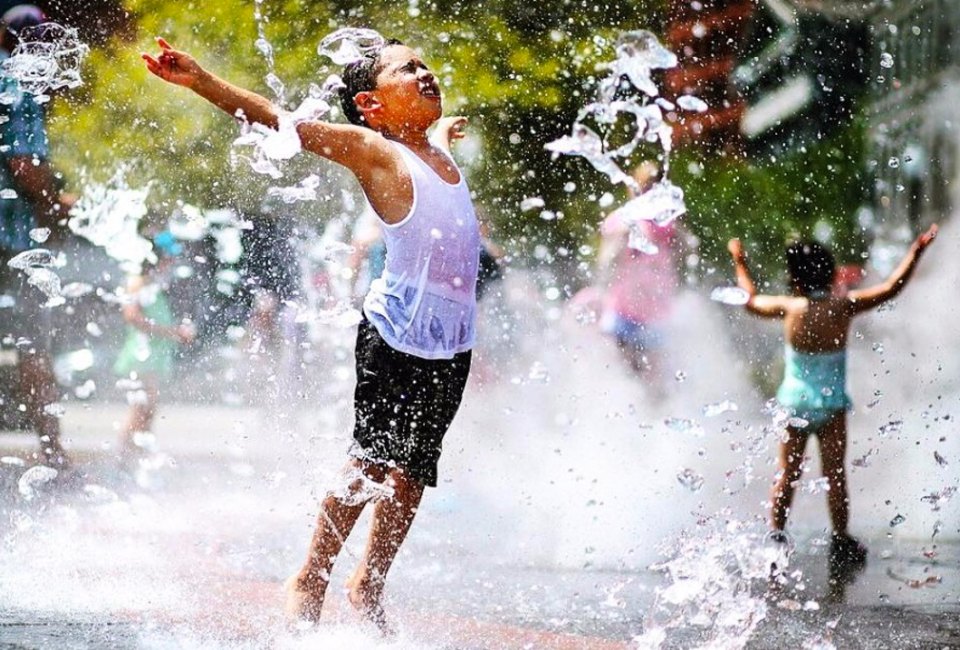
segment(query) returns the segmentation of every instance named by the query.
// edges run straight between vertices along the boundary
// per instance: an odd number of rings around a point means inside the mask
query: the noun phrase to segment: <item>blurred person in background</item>
[[[123,308],[123,316],[127,324],[125,341],[114,366],[114,371],[119,377],[129,379],[139,384],[140,388],[131,402],[131,408],[119,441],[120,458],[124,462],[135,461],[150,445],[150,439],[141,437],[151,432],[161,385],[173,376],[175,357],[178,346],[191,343],[196,335],[192,324],[177,321],[167,299],[165,284],[169,281],[169,271],[182,248],[169,231],[164,229],[153,238],[153,246],[157,259],[155,265],[145,261],[142,273],[128,277],[126,288],[127,301]]]
[[[61,183],[50,164],[44,105],[35,101],[34,96],[22,91],[17,80],[9,77],[0,77],[0,94],[14,101],[0,103],[0,189],[14,190],[16,197],[0,199],[0,292],[12,297],[15,302],[11,308],[0,310],[0,335],[5,341],[17,341],[17,372],[18,396],[4,396],[3,409],[22,409],[27,423],[40,437],[41,447],[40,461],[61,469],[69,463],[60,439],[60,428],[58,418],[44,408],[59,399],[59,392],[52,369],[50,351],[52,330],[50,308],[44,306],[48,297],[36,287],[29,284],[26,275],[8,266],[7,261],[46,240],[46,246],[55,246],[63,234],[60,225],[76,197],[61,192]],[[19,43],[19,35],[25,30],[47,22],[43,11],[32,5],[16,5],[0,17],[0,61],[7,59]]]
[[[662,360],[660,356],[666,334],[664,326],[680,283],[677,254],[679,235],[674,225],[660,226],[648,221],[630,224],[621,210],[615,210],[600,225],[601,240],[598,261],[597,285],[602,296],[600,325],[603,331],[613,337],[625,360],[636,373],[648,376],[654,390],[662,387]],[[633,175],[640,191],[629,189],[630,199],[635,198],[651,187],[660,175],[659,166],[646,160],[634,170]],[[642,251],[630,246],[631,230],[646,241],[648,250]]]

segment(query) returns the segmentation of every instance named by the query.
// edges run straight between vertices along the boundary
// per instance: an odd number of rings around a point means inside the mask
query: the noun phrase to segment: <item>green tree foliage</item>
[[[319,40],[340,26],[369,26],[421,49],[444,83],[447,111],[470,115],[471,129],[483,145],[469,165],[472,185],[506,234],[555,232],[559,240],[582,239],[577,219],[580,191],[571,197],[560,188],[570,180],[585,188],[599,180],[577,160],[551,161],[542,144],[566,132],[578,108],[590,98],[597,64],[612,57],[611,38],[624,29],[656,28],[661,15],[660,1],[599,3],[568,0],[547,0],[535,3],[443,1],[434,3],[345,2],[330,0],[291,0],[261,3],[263,34],[274,47],[277,74],[286,84],[290,101],[302,98],[309,83],[320,81],[335,69],[315,53]],[[191,52],[207,67],[233,82],[267,94],[265,59],[253,45],[259,31],[252,2],[241,0],[171,3],[158,0],[127,0],[139,28],[135,41],[115,40],[92,53],[84,72],[86,87],[58,106],[51,130],[57,158],[69,175],[84,169],[92,179],[108,178],[121,161],[131,166],[142,180],[156,179],[156,196],[207,205],[252,204],[268,183],[230,162],[229,145],[237,133],[237,125],[189,93],[151,79],[139,60],[140,51],[154,51],[153,37],[162,34],[177,47]],[[564,212],[564,219],[547,225],[535,214],[520,214],[517,205],[524,196],[543,196],[550,206]],[[329,164],[312,162],[321,175],[333,173]]]
[[[867,199],[863,173],[864,131],[862,122],[855,122],[815,145],[804,147],[781,157],[770,157],[753,161],[718,155],[705,155],[689,148],[674,161],[673,180],[684,188],[689,212],[684,221],[700,240],[701,271],[710,274],[712,269],[720,269],[727,275],[730,265],[725,243],[734,236],[742,239],[748,247],[758,276],[782,289],[785,270],[783,252],[787,243],[795,239],[821,239],[831,247],[839,263],[862,263],[866,236],[855,217]]]

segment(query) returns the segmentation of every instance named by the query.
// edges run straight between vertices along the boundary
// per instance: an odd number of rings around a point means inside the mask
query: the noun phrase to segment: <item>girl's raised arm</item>
[[[854,314],[869,310],[876,307],[893,298],[900,293],[912,276],[923,253],[935,238],[938,232],[938,224],[934,224],[916,239],[900,264],[883,283],[865,289],[848,292],[848,297],[850,308]]]
[[[736,275],[738,286],[748,293],[750,297],[745,307],[750,313],[767,318],[782,318],[786,313],[790,297],[782,296],[758,295],[755,283],[746,261],[746,254],[739,239],[731,239],[728,243],[728,249],[734,261]]]

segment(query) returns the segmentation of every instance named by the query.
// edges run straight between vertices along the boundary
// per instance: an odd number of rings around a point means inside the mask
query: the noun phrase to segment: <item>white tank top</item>
[[[387,253],[384,270],[380,278],[373,281],[364,302],[363,312],[385,341],[395,349],[424,359],[448,359],[473,347],[475,339],[476,286],[481,240],[473,204],[462,172],[457,168],[460,179],[456,185],[448,183],[406,146],[393,141],[408,169],[413,185],[413,204],[407,216],[396,224],[381,223]]]

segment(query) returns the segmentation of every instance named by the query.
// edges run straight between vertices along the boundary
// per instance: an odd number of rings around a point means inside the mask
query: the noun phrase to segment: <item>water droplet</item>
[[[899,168],[900,164],[899,158],[895,157],[890,157],[888,161],[888,167],[892,168],[894,169]]]
[[[695,435],[700,436],[704,435],[704,430],[695,420],[676,417],[665,418],[663,422],[665,426],[670,429],[680,433],[692,433]]]
[[[677,474],[677,479],[680,484],[692,492],[698,492],[703,487],[704,481],[704,477],[691,469],[685,468]]]
[[[711,403],[704,406],[702,410],[703,415],[707,417],[712,417],[720,415],[727,412],[738,411],[738,406],[735,402],[728,400],[722,400],[722,401]]]
[[[906,521],[906,518],[902,515],[898,513],[890,522],[889,525],[892,528],[900,525]]]
[[[738,306],[747,304],[750,299],[750,294],[746,291],[738,287],[717,287],[711,291],[710,298],[712,300],[724,304]]]
[[[692,95],[683,95],[678,97],[676,103],[681,109],[694,112],[705,112],[709,108],[706,102]]]
[[[74,393],[77,398],[82,400],[91,398],[96,389],[96,383],[91,379],[87,379],[84,383],[79,385],[74,389]]]
[[[58,402],[54,402],[43,406],[43,412],[51,416],[59,418],[64,416],[66,413],[66,408],[63,404]]]
[[[894,57],[889,53],[885,52],[881,54],[880,63],[881,67],[888,69],[894,67]]]
[[[66,298],[79,298],[93,291],[93,287],[87,283],[77,282],[72,282],[62,287],[61,291],[61,295]]]
[[[546,205],[539,196],[529,196],[520,202],[520,210],[523,212],[527,212],[541,208]]]
[[[549,371],[541,362],[537,361],[532,364],[528,374],[528,378],[534,381],[537,381],[541,383],[547,383],[549,380]]]
[[[902,420],[895,420],[882,425],[879,428],[880,437],[886,437],[892,434],[898,433],[902,430],[903,422]]]
[[[878,453],[878,450],[875,448],[871,448],[867,453],[860,457],[853,460],[852,465],[856,467],[860,467],[864,468],[870,466],[870,458]]]
[[[29,231],[29,235],[30,239],[38,243],[44,243],[49,237],[52,231],[48,228],[34,228]]]

